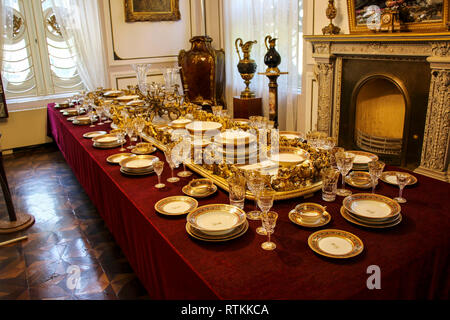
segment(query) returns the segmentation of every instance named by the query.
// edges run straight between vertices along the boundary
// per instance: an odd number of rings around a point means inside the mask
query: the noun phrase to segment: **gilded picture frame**
[[[5,95],[3,87],[2,80],[1,76],[0,75],[0,118],[8,118],[8,112]]]
[[[408,32],[421,33],[434,32],[436,33],[450,31],[449,16],[449,0],[436,0],[422,1],[408,0],[400,1],[399,9],[402,31]],[[374,0],[347,0],[347,5],[349,20],[349,25],[350,33],[374,33],[375,31],[367,26],[367,17],[371,17],[370,6],[377,6],[381,10],[377,12],[382,14],[387,7],[387,3],[392,3],[396,1]]]
[[[179,8],[179,0],[124,0],[125,10],[125,22],[153,21],[177,21],[181,19],[181,16]]]

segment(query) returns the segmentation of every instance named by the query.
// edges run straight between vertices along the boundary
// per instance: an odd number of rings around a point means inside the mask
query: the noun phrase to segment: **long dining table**
[[[167,188],[160,190],[153,186],[158,182],[155,174],[139,177],[121,174],[119,166],[107,163],[106,158],[112,154],[119,153],[118,149],[96,149],[90,139],[83,138],[84,133],[95,130],[110,130],[110,124],[99,125],[94,128],[72,124],[53,104],[48,104],[48,130],[80,183],[95,206],[151,298],[162,299],[290,300],[402,299],[448,299],[450,290],[449,262],[450,236],[450,221],[449,217],[450,189],[447,183],[414,173],[418,180],[417,185],[405,187],[404,195],[408,202],[401,205],[403,221],[395,227],[383,229],[372,229],[351,224],[339,214],[343,198],[338,196],[335,202],[323,202],[320,190],[313,197],[276,201],[272,209],[280,215],[272,238],[278,247],[273,251],[264,251],[260,246],[266,239],[255,231],[262,221],[249,221],[249,229],[244,235],[229,241],[214,243],[193,239],[186,231],[186,216],[168,217],[156,212],[154,206],[157,201],[168,196],[182,195],[182,187],[199,175],[195,174],[174,184],[166,182]],[[358,256],[347,259],[336,259],[324,257],[312,251],[308,245],[308,237],[319,229],[335,229],[347,231],[357,236],[363,241],[364,249]],[[288,212],[301,202],[313,202],[325,205],[332,218],[329,224],[320,228],[305,228],[292,223],[288,217]],[[228,194],[220,189],[208,198],[198,199],[199,206],[217,203],[229,203]],[[398,188],[380,181],[375,192],[392,198],[398,195]],[[379,267],[381,289],[374,288],[367,283],[372,274],[373,266]],[[165,181],[171,175],[167,162],[162,177]],[[247,199],[244,210],[252,210],[255,204]],[[164,154],[157,150],[154,155],[165,161]],[[355,193],[368,191],[348,187]],[[407,170],[387,166],[386,170]]]

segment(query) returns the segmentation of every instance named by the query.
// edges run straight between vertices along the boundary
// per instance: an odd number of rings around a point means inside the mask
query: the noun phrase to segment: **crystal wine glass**
[[[408,184],[409,180],[409,175],[405,173],[398,172],[396,173],[397,183],[399,187],[399,196],[393,199],[399,203],[406,203],[407,201],[406,199],[402,197],[404,187]]]
[[[124,130],[120,130],[117,132],[117,136],[121,144],[121,149],[120,147],[119,151],[123,152],[127,150],[127,149],[123,147],[123,146],[126,141],[126,132]]]
[[[137,117],[139,118],[136,118],[134,123],[135,125],[136,130],[139,135],[140,139],[140,142],[142,142],[142,134],[143,130],[145,127],[145,120],[141,117]]]
[[[275,212],[271,211],[269,212],[264,212],[261,216],[262,223],[268,237],[267,241],[261,244],[261,248],[265,250],[273,250],[276,248],[276,244],[272,242],[271,241],[271,234],[273,234],[278,216],[279,215]]]
[[[190,177],[193,173],[187,170],[186,169],[186,163],[190,156],[191,152],[191,142],[189,138],[185,139],[183,139],[181,143],[179,145],[179,158],[181,162],[183,165],[183,171],[179,172],[177,175],[180,177]]]
[[[165,187],[165,184],[161,183],[161,175],[163,171],[164,167],[164,162],[162,161],[156,161],[153,165],[155,173],[156,172],[158,179],[158,184],[155,185],[156,188],[160,189]]]
[[[95,106],[95,108],[99,118],[99,123],[98,121],[97,125],[102,125],[105,123],[101,120],[103,120],[102,115],[103,117],[103,110],[104,112],[103,106],[98,105],[100,106]]]
[[[96,113],[94,111],[90,111],[88,115],[89,115],[90,123],[91,123],[90,127],[95,127],[95,124],[94,123],[96,119]]]
[[[378,183],[378,179],[379,179],[385,166],[385,163],[382,162],[377,160],[375,161],[373,160],[368,163],[369,173],[371,177],[372,189],[372,193],[375,193],[375,188]]]
[[[247,175],[247,184],[249,189],[253,194],[255,197],[255,210],[246,213],[248,219],[253,220],[259,220],[261,212],[258,210],[257,201],[257,196],[259,192],[263,189],[264,185],[264,179],[256,172],[249,172]]]
[[[259,207],[262,211],[261,217],[269,212],[273,205],[275,192],[271,189],[263,189],[258,195],[257,199],[257,203]],[[267,231],[264,227],[264,223],[262,226],[257,228],[256,232],[261,235],[267,235]]]
[[[167,179],[168,182],[173,183],[180,181],[180,179],[179,178],[174,176],[174,171],[173,171],[176,166],[175,160],[176,161],[175,157],[173,157],[172,153],[172,149],[171,149],[164,151],[165,156],[170,168],[171,168],[171,177]]]
[[[342,176],[342,188],[337,190],[336,194],[340,196],[348,196],[352,194],[351,190],[345,189],[345,178],[353,166],[353,163],[355,156],[354,154],[347,152],[339,152],[335,154],[336,162],[338,169],[340,172]]]
[[[128,136],[130,141],[130,145],[126,148],[129,149],[133,149],[136,147],[133,144],[133,140],[132,140],[134,136],[135,132],[135,130],[132,122],[130,122],[126,124],[126,133]]]

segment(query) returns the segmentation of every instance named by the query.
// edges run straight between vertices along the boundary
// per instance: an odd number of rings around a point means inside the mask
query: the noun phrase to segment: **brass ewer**
[[[244,99],[247,98],[251,98],[255,97],[255,93],[251,91],[249,87],[251,80],[256,72],[257,66],[254,60],[250,58],[250,54],[252,47],[252,45],[257,43],[257,41],[247,41],[245,44],[241,38],[237,38],[235,42],[236,50],[239,57],[238,70],[246,86],[245,90],[241,92],[240,97]],[[239,48],[240,46],[244,56],[242,60]]]

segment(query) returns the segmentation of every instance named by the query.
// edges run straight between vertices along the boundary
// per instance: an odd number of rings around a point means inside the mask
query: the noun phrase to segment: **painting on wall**
[[[179,9],[179,0],[125,0],[125,22],[150,21],[176,21],[181,19],[181,15]]]
[[[372,23],[384,13],[394,10],[398,12],[399,19],[402,25],[404,31],[425,32],[440,32],[449,30],[449,0],[358,0],[348,0],[348,5],[350,29],[351,33],[358,33],[370,31],[369,24]]]
[[[8,112],[7,107],[6,100],[3,88],[3,86],[1,76],[0,78],[0,118],[7,118],[8,116]]]

